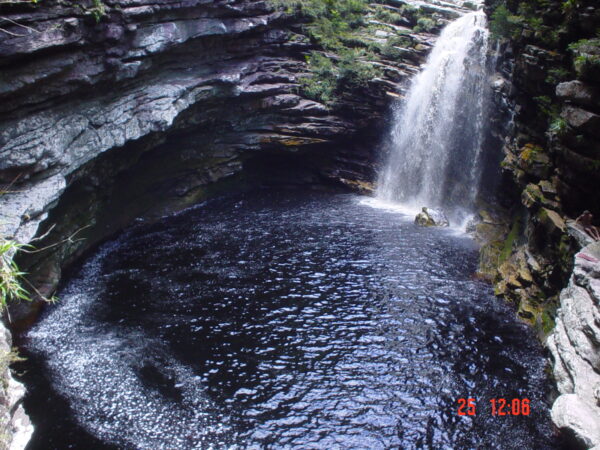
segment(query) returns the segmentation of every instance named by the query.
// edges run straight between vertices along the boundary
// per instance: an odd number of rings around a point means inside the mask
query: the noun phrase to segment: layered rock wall
[[[554,312],[559,303],[557,293],[567,284],[573,265],[573,256],[580,245],[569,232],[567,222],[574,219],[587,209],[600,219],[600,191],[597,186],[600,175],[600,150],[595,122],[599,112],[597,95],[600,79],[596,74],[577,70],[578,53],[573,49],[586,39],[593,39],[600,22],[600,14],[593,1],[578,1],[574,11],[568,11],[559,0],[525,10],[514,2],[508,1],[514,26],[509,37],[500,38],[498,50],[498,68],[493,84],[494,90],[495,116],[492,121],[492,132],[503,147],[504,159],[501,164],[505,175],[500,195],[503,203],[511,208],[512,222],[508,228],[513,231],[497,248],[496,293],[507,297],[518,306],[520,317],[536,325],[543,335],[552,329]],[[499,2],[489,0],[489,15]]]
[[[403,25],[388,25],[389,31],[372,30],[387,37],[401,31],[410,36],[414,46],[403,51],[406,58],[381,58],[375,62],[383,76],[340,96],[334,108],[304,97],[300,88],[299,78],[309,75],[305,55],[316,47],[303,33],[297,18],[275,10],[269,2],[245,0],[151,2],[147,0],[105,1],[102,17],[93,15],[93,2],[77,6],[48,0],[37,5],[20,3],[0,4],[0,13],[5,20],[0,31],[0,67],[4,74],[0,84],[0,179],[7,194],[0,196],[0,234],[28,243],[35,234],[50,234],[38,247],[52,245],[53,258],[46,253],[22,262],[44,295],[54,289],[64,263],[137,217],[157,216],[194,204],[219,191],[230,189],[233,179],[247,177],[245,168],[263,166],[262,180],[310,183],[336,183],[361,188],[373,177],[376,143],[385,126],[384,114],[400,87],[418,68],[435,37],[427,33],[416,34]],[[365,36],[376,44],[386,37]],[[283,176],[282,165],[297,174]],[[39,261],[54,259],[53,268]]]
[[[553,371],[560,395],[552,407],[552,418],[559,428],[586,448],[600,444],[599,376],[600,332],[598,293],[599,246],[574,220],[585,210],[591,211],[597,222],[600,217],[600,149],[598,142],[600,70],[600,41],[596,35],[600,22],[600,12],[595,1],[566,2],[554,1],[526,4],[510,1],[487,1],[491,17],[501,3],[508,7],[508,14],[496,15],[496,24],[503,27],[504,37],[500,39],[498,71],[494,81],[496,113],[492,129],[503,148],[505,181],[501,198],[511,209],[512,220],[511,231],[496,248],[496,253],[489,249],[483,253],[497,257],[496,292],[517,304],[519,316],[537,327],[542,338],[551,333],[546,341],[552,356]]]
[[[414,17],[389,25],[371,16],[362,44],[384,45],[387,40],[401,33],[410,44],[372,62],[382,75],[341,94],[334,105],[325,105],[303,95],[299,79],[310,74],[305,55],[314,49],[335,60],[339,55],[324,51],[304,34],[303,18],[275,10],[270,2],[247,0],[112,0],[72,2],[45,0],[38,3],[0,2],[0,190],[0,235],[26,243],[39,236],[34,246],[48,249],[19,259],[20,267],[30,273],[29,280],[44,295],[51,295],[60,279],[63,268],[88,249],[137,218],[151,219],[192,205],[215,195],[266,184],[335,185],[367,190],[377,162],[374,151],[385,128],[388,106],[402,95],[407,79],[417,72],[436,36],[432,33],[412,31]],[[458,14],[455,8],[433,8],[429,12],[443,21]],[[0,405],[0,414],[10,415],[15,411],[11,402]],[[400,5],[391,0],[385,7],[397,15]],[[25,313],[18,306],[12,309],[13,318],[23,317]],[[10,442],[14,429],[8,427],[3,441]]]
[[[553,371],[560,394],[552,408],[552,419],[559,428],[573,434],[575,438],[588,448],[600,446],[600,241],[587,246],[576,254],[573,274],[568,285],[560,294],[560,307],[557,315],[555,329],[546,341],[553,360]]]

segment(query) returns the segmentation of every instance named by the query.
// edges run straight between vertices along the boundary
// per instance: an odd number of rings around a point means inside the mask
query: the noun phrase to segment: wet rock
[[[497,274],[499,261],[500,261],[503,247],[501,242],[496,241],[485,244],[480,248],[477,276],[488,281],[493,281]]]
[[[497,224],[482,222],[475,226],[474,234],[475,240],[479,243],[485,243],[503,240],[508,231],[505,224]]]
[[[352,190],[361,194],[366,195],[372,195],[375,191],[375,187],[374,183],[365,181],[357,180],[352,180],[340,177],[338,178],[339,182],[347,186]]]
[[[539,216],[546,227],[550,233],[554,233],[556,230],[562,233],[566,232],[566,224],[563,218],[555,211],[544,208],[540,210]]]
[[[415,224],[426,227],[434,226],[443,227],[449,227],[449,222],[444,212],[440,209],[438,209],[423,207],[421,212],[415,217]]]

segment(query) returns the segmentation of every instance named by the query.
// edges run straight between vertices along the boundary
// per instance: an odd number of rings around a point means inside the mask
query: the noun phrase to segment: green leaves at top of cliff
[[[551,8],[558,8],[559,12],[562,4],[562,0],[532,0],[534,1],[521,2],[510,9],[510,2],[499,4],[492,13],[490,23],[490,30],[495,38],[507,38],[516,40],[524,35],[539,41],[548,46],[556,46],[560,38],[560,34],[565,32],[564,28],[556,27],[556,23],[545,23],[544,16],[540,13],[540,9]],[[556,6],[551,4],[556,2]],[[554,22],[553,19],[548,22]]]
[[[306,29],[310,37],[324,48],[330,50],[337,50],[345,47],[343,40],[351,37],[352,31],[365,24],[364,20],[368,7],[367,1],[361,0],[273,0],[277,6],[285,8],[288,13],[305,17],[307,21]]]
[[[369,10],[368,1],[361,0],[274,0],[275,4],[290,14],[302,18],[305,23],[304,28],[312,43],[320,50],[311,52],[306,58],[311,75],[300,79],[301,89],[306,96],[327,105],[333,104],[344,90],[367,85],[370,80],[380,74],[371,62],[378,58],[368,47],[368,43],[362,40],[359,35],[366,27],[365,18]]]
[[[526,41],[538,44],[550,49],[562,50],[571,39],[571,35],[581,33],[581,21],[592,23],[598,20],[598,13],[590,14],[590,10],[596,10],[595,0],[488,0],[493,9],[490,18],[490,29],[494,37],[509,39],[515,41]]]
[[[572,77],[574,71],[579,79],[600,80],[600,11],[597,7],[596,0],[495,0],[495,7],[491,15],[490,26],[493,36],[510,40],[519,46],[524,46],[530,44],[550,51],[560,59],[560,55],[572,56],[572,60],[567,58],[562,66],[549,67],[545,82],[553,86]]]

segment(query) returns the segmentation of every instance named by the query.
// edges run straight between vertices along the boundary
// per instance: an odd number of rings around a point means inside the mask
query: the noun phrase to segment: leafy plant
[[[313,52],[306,58],[313,76],[300,78],[300,81],[302,89],[306,96],[312,99],[328,104],[333,100],[333,95],[337,86],[338,68],[333,64],[332,60],[317,52]]]
[[[304,77],[300,80],[302,90],[308,97],[326,104],[331,104],[335,99],[335,95],[344,88],[354,88],[365,85],[373,78],[379,75],[379,71],[370,64],[361,60],[368,55],[364,50],[352,49],[343,50],[338,60],[334,60],[318,52],[312,52],[307,58],[312,76]]]
[[[423,32],[421,31],[429,32],[434,31],[437,26],[437,22],[434,20],[430,18],[424,17],[420,17],[417,21],[417,25],[413,28],[415,32]]]
[[[384,45],[379,49],[381,54],[386,57],[392,59],[400,58],[402,55],[402,48],[409,48],[413,46],[413,42],[411,38],[407,36],[395,36],[388,39]]]
[[[559,113],[559,109],[557,105],[553,103],[552,99],[548,96],[538,96],[533,98],[541,112],[549,118],[553,118],[557,117]]]
[[[600,38],[594,38],[590,39],[583,39],[569,45],[568,48],[574,55],[574,68],[579,78],[596,78],[600,73]]]
[[[374,68],[374,66],[362,60],[368,56],[365,52],[352,50],[347,50],[342,53],[339,65],[339,86],[353,87],[353,88],[366,85],[372,79],[380,75],[380,71]]]
[[[375,17],[380,20],[386,23],[397,24],[401,23],[405,20],[401,13],[396,12],[384,7],[378,7],[375,11]]]
[[[559,83],[568,79],[571,72],[564,68],[560,67],[558,68],[554,68],[549,70],[545,81],[550,84],[555,85]]]
[[[87,12],[92,15],[92,16],[95,20],[98,23],[106,14],[106,7],[102,2],[101,0],[93,0],[92,3],[92,7],[87,9]]]
[[[553,134],[560,137],[565,135],[568,129],[568,125],[566,121],[562,118],[560,117],[556,117],[551,123],[549,127],[549,131]]]
[[[521,31],[522,23],[522,19],[520,16],[512,14],[504,4],[500,4],[494,11],[491,16],[489,27],[493,36],[497,38],[514,38]]]
[[[405,18],[411,22],[415,24],[417,20],[419,15],[419,9],[411,5],[407,4],[404,4],[400,9],[400,14]]]
[[[341,39],[358,26],[363,25],[368,6],[367,0],[293,0],[289,1],[281,0],[274,0],[275,5],[286,9],[288,13],[303,16],[309,19],[309,23],[306,27],[310,37],[326,49],[334,50],[343,47]]]
[[[381,52],[381,44],[369,37],[365,31],[373,31],[374,27],[382,28],[382,24],[366,24],[365,17],[371,12],[382,21],[395,23],[402,20],[402,16],[390,9],[379,5],[369,5],[368,0],[274,0],[275,4],[289,13],[297,15],[306,19],[305,29],[312,42],[327,52],[313,51],[306,57],[311,74],[300,79],[301,90],[308,97],[326,104],[334,103],[336,95],[340,94],[343,88],[354,88],[365,85],[374,77],[380,72],[367,60],[377,59],[375,52]]]
[[[20,271],[13,258],[16,253],[24,246],[11,239],[0,238],[0,311],[5,310],[9,301],[20,300],[30,300],[29,293],[23,287],[21,281],[24,273]]]

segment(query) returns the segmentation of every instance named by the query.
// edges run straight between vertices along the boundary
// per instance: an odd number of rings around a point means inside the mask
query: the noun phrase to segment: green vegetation
[[[438,28],[438,23],[424,14],[419,8],[407,5],[397,8],[366,0],[270,0],[279,8],[305,21],[304,30],[317,49],[306,56],[310,74],[299,80],[303,93],[308,97],[328,105],[333,105],[344,90],[367,86],[371,79],[382,75],[382,71],[375,62],[382,58],[393,59],[400,58],[403,53],[401,49],[412,47],[414,43],[410,37],[401,34],[410,33],[409,29],[398,29],[393,25],[414,25],[414,30],[430,32]],[[385,31],[377,38],[373,38],[378,31]]]
[[[106,15],[106,7],[101,0],[92,0],[92,6],[87,8],[82,7],[85,11],[93,17],[97,23]]]
[[[403,5],[400,9],[400,14],[404,17],[410,22],[412,23],[416,22],[420,15],[420,10],[412,5],[406,4],[407,5]]]
[[[343,39],[350,36],[351,32],[361,26],[365,25],[364,20],[368,7],[367,1],[361,0],[273,0],[277,6],[285,8],[288,13],[306,17],[309,21],[306,29],[311,39],[317,42],[324,48],[330,50],[336,50],[343,47]]]
[[[378,48],[360,37],[360,33],[366,26],[365,18],[369,8],[368,2],[364,0],[295,0],[289,1],[277,0],[276,4],[281,7],[285,7],[288,13],[300,15],[309,20],[305,28],[312,42],[328,53],[313,51],[307,57],[311,75],[300,79],[302,90],[308,97],[326,104],[334,103],[337,95],[345,88],[354,88],[366,85],[373,78],[381,72],[368,61],[377,59],[371,50]],[[380,20],[395,22],[403,18],[396,13],[378,5],[375,14]]]
[[[404,18],[402,14],[389,9],[390,8],[383,7],[379,5],[376,5],[375,14],[375,18],[384,22],[394,24],[399,24],[403,22]]]
[[[538,96],[533,98],[537,105],[539,109],[545,116],[551,120],[554,120],[559,114],[559,106],[553,102],[552,98],[546,95],[542,96]]]
[[[19,355],[18,350],[14,348],[10,350],[0,351],[0,376],[2,376],[2,387],[5,391],[8,387],[8,379],[3,376],[9,368],[12,363],[24,361],[26,359]]]
[[[498,265],[499,265],[508,260],[512,252],[514,244],[519,234],[520,228],[520,218],[516,218],[513,222],[511,229],[504,242],[499,256]]]
[[[549,132],[554,135],[560,137],[565,135],[568,129],[568,125],[566,121],[562,118],[560,117],[556,117],[551,123],[549,127]]]
[[[416,32],[432,32],[438,25],[436,21],[430,18],[424,17],[420,17],[417,21],[417,25],[412,29]]]
[[[600,37],[589,39],[583,39],[570,44],[568,48],[574,56],[574,68],[579,78],[592,78],[600,74]]]
[[[567,69],[560,67],[549,70],[547,76],[545,80],[547,84],[555,85],[561,82],[568,80],[570,76],[570,72]]]
[[[377,61],[381,57],[391,59],[399,58],[402,54],[401,48],[413,47],[411,37],[399,35],[399,31],[391,25],[414,24],[416,31],[433,31],[438,25],[436,21],[424,16],[418,8],[407,5],[397,8],[370,2],[366,0],[272,0],[276,6],[305,20],[304,28],[312,43],[320,49],[312,52],[306,57],[311,74],[300,79],[301,88],[304,94],[313,99],[329,105],[335,104],[336,100],[344,90],[366,86],[372,79],[381,75],[381,69],[372,61]],[[379,30],[389,33],[385,42],[371,37]]]
[[[541,330],[544,334],[544,336],[548,336],[551,333],[555,326],[555,319],[556,311],[555,313],[556,306],[555,308],[554,304],[550,310],[543,309],[541,316]]]
[[[360,60],[366,53],[354,49],[352,50],[345,50],[341,52],[341,55],[336,61],[318,52],[312,52],[307,58],[312,75],[309,77],[305,77],[300,80],[304,92],[308,97],[326,104],[330,104],[335,100],[335,96],[344,88],[354,88],[366,85],[368,81],[379,75],[379,71],[371,65]]]
[[[107,9],[105,5],[102,0],[91,0],[91,4],[90,6],[79,4],[83,2],[79,2],[76,6],[83,10],[87,14],[93,17],[98,24],[107,13]],[[38,4],[42,3],[42,0],[30,0],[31,3]],[[22,1],[21,3],[26,3],[26,1]],[[15,1],[14,3],[18,3],[20,2]],[[83,3],[88,3],[87,1]]]
[[[521,32],[522,21],[520,17],[511,13],[504,4],[500,4],[494,11],[491,16],[489,27],[492,34],[495,38],[514,38]]]
[[[385,44],[379,48],[380,53],[387,58],[395,59],[401,57],[402,53],[401,48],[409,48],[413,46],[413,40],[408,36],[393,36],[395,37],[388,38]]]
[[[542,16],[539,15],[538,7],[549,7],[551,0],[533,0],[519,3],[516,11],[512,11],[503,3],[499,4],[495,9],[491,16],[490,25],[490,29],[494,38],[503,38],[517,40],[523,35],[531,36],[537,41],[550,47],[556,47],[560,40],[560,34],[566,31],[561,27],[551,26],[545,24]]]
[[[5,310],[9,301],[22,300],[30,300],[29,294],[22,286],[21,281],[24,273],[20,271],[13,259],[14,255],[24,246],[15,241],[8,239],[0,238],[0,311]]]

